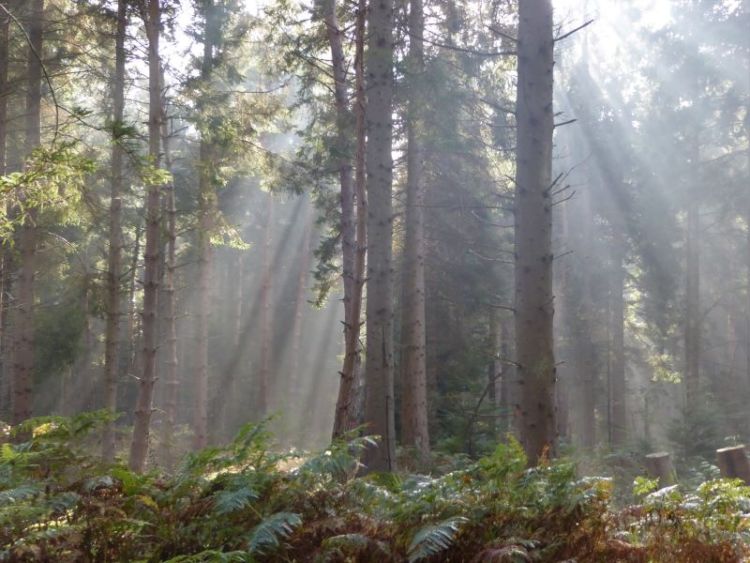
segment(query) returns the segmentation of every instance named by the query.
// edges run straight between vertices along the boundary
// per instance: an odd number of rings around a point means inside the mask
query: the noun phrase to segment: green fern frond
[[[387,560],[392,556],[388,547],[384,542],[373,539],[363,534],[357,533],[350,533],[333,536],[324,540],[322,546],[325,555],[331,555],[336,554],[340,556],[362,556],[368,554],[373,557],[380,556]]]
[[[258,500],[258,493],[249,487],[244,487],[236,489],[230,489],[222,490],[214,494],[214,511],[220,515],[226,515],[244,509],[253,501]]]
[[[265,553],[280,546],[281,541],[289,537],[296,528],[301,525],[302,521],[299,515],[295,513],[279,512],[266,518],[253,529],[249,537],[248,548],[250,553],[260,554]]]
[[[448,549],[453,545],[455,537],[461,526],[469,520],[463,517],[452,517],[436,524],[429,525],[422,528],[415,534],[409,546],[408,550],[409,562],[412,563],[426,559],[444,551]]]
[[[33,498],[41,491],[40,486],[29,484],[25,484],[8,490],[0,491],[0,506],[15,504]]]
[[[223,552],[216,550],[208,550],[197,554],[178,556],[165,561],[164,563],[255,563],[256,559],[252,557],[249,553],[242,551]]]

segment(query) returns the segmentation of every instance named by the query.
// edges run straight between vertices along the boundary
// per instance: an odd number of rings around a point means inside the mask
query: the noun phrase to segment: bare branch
[[[555,42],[560,42],[592,24],[596,20],[590,19],[581,25],[573,29],[554,39]]]

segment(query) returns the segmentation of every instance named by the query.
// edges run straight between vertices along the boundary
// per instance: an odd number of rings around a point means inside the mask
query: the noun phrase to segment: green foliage
[[[284,512],[280,512],[269,516],[262,521],[252,530],[248,543],[248,548],[251,553],[263,554],[273,550],[279,547],[282,540],[287,539],[297,527],[301,525],[302,521],[299,514]]]
[[[643,502],[622,512],[611,509],[612,481],[600,478],[578,478],[572,463],[556,463],[528,469],[522,447],[511,438],[487,457],[439,476],[384,474],[356,477],[358,458],[370,437],[335,443],[324,452],[300,460],[299,455],[274,453],[264,425],[246,425],[228,446],[210,448],[189,456],[175,474],[134,474],[121,465],[103,466],[86,453],[93,446],[92,437],[110,415],[99,412],[69,418],[53,417],[32,420],[11,432],[27,441],[3,445],[0,454],[0,558],[12,560],[136,560],[181,562],[334,561],[462,561],[475,557],[483,561],[557,561],[574,558],[583,562],[619,560],[661,561],[668,552],[674,561],[733,561],[743,554],[747,543],[750,489],[734,481],[707,481],[688,494],[675,487],[655,491],[656,482],[637,478],[635,490]]]
[[[462,524],[466,523],[467,519],[463,517],[453,517],[433,525],[429,525],[417,531],[408,548],[409,561],[414,562],[421,561],[437,555],[449,549],[454,543],[455,537],[459,530]]]

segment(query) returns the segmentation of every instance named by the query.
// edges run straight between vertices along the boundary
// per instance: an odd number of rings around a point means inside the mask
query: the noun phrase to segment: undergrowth
[[[229,446],[210,448],[188,456],[175,473],[134,474],[121,465],[103,466],[93,454],[92,440],[106,417],[99,412],[67,418],[34,419],[13,431],[27,440],[16,444],[4,443],[0,452],[0,559],[8,561],[93,562],[129,561],[356,562],[422,561],[511,562],[611,561],[732,562],[747,556],[750,490],[737,482],[716,480],[704,482],[693,492],[681,492],[678,487],[656,490],[656,482],[638,479],[634,491],[640,501],[624,509],[611,508],[612,482],[604,478],[578,478],[573,463],[558,462],[527,470],[522,448],[514,441],[499,445],[492,455],[439,476],[380,474],[357,477],[359,455],[372,439],[359,437],[313,456],[274,452],[264,426],[247,425]]]

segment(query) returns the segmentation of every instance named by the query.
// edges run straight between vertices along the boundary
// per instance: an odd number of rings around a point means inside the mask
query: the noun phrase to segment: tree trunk
[[[625,354],[624,333],[625,311],[624,293],[625,285],[625,271],[624,266],[625,252],[621,244],[615,243],[618,247],[613,250],[613,267],[611,283],[611,327],[610,331],[611,339],[610,408],[610,427],[609,431],[610,443],[613,447],[621,447],[625,444],[627,437],[627,391],[625,367]]]
[[[174,456],[174,434],[176,422],[179,381],[177,344],[175,272],[176,266],[176,215],[175,186],[173,181],[166,186],[165,195],[165,207],[167,216],[166,227],[166,234],[167,238],[164,283],[162,293],[164,302],[165,340],[165,395],[164,399],[165,411],[163,433],[164,463],[169,468],[173,467],[175,461]],[[166,108],[166,101],[162,106],[162,141],[166,168],[171,171],[172,165],[169,141],[170,137]]]
[[[153,391],[156,379],[157,327],[157,307],[159,283],[158,278],[158,263],[160,243],[160,186],[156,184],[148,186],[146,213],[146,237],[144,259],[144,289],[142,321],[143,325],[143,368],[138,384],[138,393],[135,411],[133,437],[131,445],[129,465],[131,470],[138,472],[144,471],[149,445],[149,438],[152,409]],[[159,45],[161,21],[160,0],[149,0],[146,26],[148,41],[149,67],[149,155],[151,166],[158,167],[160,162],[161,110],[161,102]]]
[[[365,270],[367,250],[367,206],[366,173],[366,97],[364,67],[364,53],[366,26],[367,0],[358,0],[356,20],[355,51],[355,117],[356,139],[355,162],[356,167],[355,182],[357,216],[356,231],[357,244],[355,266],[355,293],[353,297],[353,308],[352,316],[358,321],[350,335],[352,339],[351,347],[355,347],[357,351],[354,361],[353,371],[355,405],[353,418],[358,426],[363,423],[364,409],[364,392],[360,335],[362,306],[366,272]]]
[[[10,333],[8,323],[10,317],[7,297],[10,291],[12,268],[12,252],[9,244],[3,243],[0,247],[0,392],[0,416],[4,420],[8,420],[8,408],[10,404],[10,363],[8,342]],[[5,14],[0,14],[0,175],[6,175],[9,171],[7,164],[8,114],[8,99],[10,92],[8,84],[10,25],[10,18]],[[10,210],[7,205],[3,204],[6,215]],[[10,10],[10,3],[6,4]]]
[[[392,154],[393,44],[393,0],[371,0],[368,11],[367,90],[366,126],[368,135],[367,150],[367,185],[368,207],[367,235],[368,239],[368,293],[366,317],[365,412],[366,432],[381,437],[378,445],[367,449],[363,461],[368,471],[391,471],[395,464],[395,416],[394,411],[392,335],[393,329],[392,290],[392,190],[393,168]]]
[[[139,258],[140,254],[142,230],[140,224],[136,224],[135,229],[135,238],[128,279],[128,286],[127,295],[125,301],[124,314],[126,317],[126,328],[123,340],[125,344],[125,348],[122,352],[124,369],[127,373],[134,376],[136,372],[136,347],[135,343],[137,338],[137,313],[135,309],[136,284]]]
[[[509,432],[511,428],[511,402],[510,398],[511,388],[511,384],[514,374],[514,366],[510,363],[512,335],[511,336],[512,324],[509,315],[502,314],[499,319],[499,364],[498,368],[500,376],[499,384],[497,387],[497,398],[498,410],[501,417],[499,427],[505,432]]]
[[[742,479],[746,485],[750,485],[750,460],[748,460],[746,449],[744,445],[739,445],[716,450],[717,458],[717,464],[719,467],[722,478],[729,479]]]
[[[122,246],[121,211],[123,183],[123,165],[124,151],[120,141],[124,112],[125,67],[126,60],[125,41],[127,26],[127,0],[118,0],[118,5],[115,44],[115,71],[114,75],[112,141],[111,166],[112,176],[110,188],[109,247],[107,279],[105,345],[104,376],[104,407],[114,414],[117,409],[117,394],[119,359],[118,355],[119,341],[121,293],[121,262]],[[115,453],[115,440],[114,423],[107,423],[102,439],[103,457],[105,461],[113,461]]]
[[[33,404],[34,340],[34,314],[36,251],[38,235],[37,225],[38,211],[31,206],[24,218],[19,241],[19,252],[18,295],[16,305],[17,316],[15,321],[13,396],[13,422],[17,424],[31,416]],[[41,142],[40,122],[41,118],[41,90],[42,72],[43,34],[44,0],[33,0],[28,26],[29,48],[27,58],[26,128],[25,153],[28,158]]]
[[[348,140],[350,136],[351,114],[348,99],[346,64],[342,42],[342,32],[338,26],[335,0],[329,0],[325,3],[324,22],[331,51],[334,79],[334,96],[337,115],[337,145],[336,150],[339,155],[338,167],[340,187],[342,256],[344,297],[344,334],[345,350],[333,429],[333,439],[338,438],[357,426],[356,389],[359,360],[359,344],[361,301],[361,271],[358,260],[359,239],[357,226],[360,222],[354,203],[358,197],[352,175],[352,163]],[[360,14],[357,18],[357,52],[354,56],[359,58]],[[358,61],[354,61],[356,70]]]
[[[686,404],[688,414],[694,413],[699,401],[701,340],[700,297],[700,252],[699,243],[700,231],[699,204],[692,198],[688,205],[687,218],[686,269],[686,307],[685,340],[685,362]]]
[[[746,374],[746,384],[748,391],[748,398],[750,398],[750,193],[746,193],[745,216],[746,228],[745,255],[746,286],[745,299],[745,346]],[[746,181],[750,186],[750,142],[746,153]],[[750,141],[750,113],[746,113],[745,124],[745,133],[748,140]],[[748,415],[750,418],[750,409],[748,409]],[[750,423],[749,418],[746,423]]]
[[[553,347],[553,315],[552,268],[553,256],[551,250],[552,204],[550,195],[553,122],[553,84],[554,46],[552,8],[550,0],[524,0],[519,6],[518,84],[516,111],[517,127],[517,159],[515,209],[515,279],[516,347],[521,389],[520,422],[521,437],[530,465],[535,465],[541,456],[554,453],[555,439],[555,361]]]
[[[208,427],[209,345],[208,341],[211,301],[212,251],[210,239],[213,228],[216,203],[212,177],[214,172],[213,165],[214,151],[211,141],[202,135],[199,151],[199,221],[198,242],[199,264],[199,289],[197,313],[196,372],[195,390],[196,394],[193,429],[194,433],[194,449],[206,448],[208,441]],[[214,49],[216,29],[213,0],[207,0],[203,5],[204,30],[203,41],[203,57],[201,69],[201,79],[206,88],[212,78],[214,63]]]
[[[424,18],[422,0],[411,0],[409,18],[410,47],[407,67],[410,73],[410,86],[406,120],[408,149],[407,156],[407,176],[406,229],[403,259],[402,344],[401,358],[402,378],[402,402],[401,419],[402,441],[404,445],[414,447],[421,461],[425,462],[429,457],[430,447],[427,402],[425,312],[424,233],[424,212],[425,188],[423,175],[424,145],[424,128],[422,84],[424,71],[424,53],[423,48]]]
[[[670,454],[666,452],[657,452],[645,455],[645,463],[649,478],[659,478],[659,487],[665,487],[675,484],[675,473]]]

